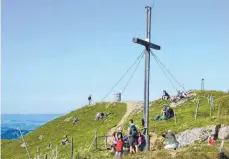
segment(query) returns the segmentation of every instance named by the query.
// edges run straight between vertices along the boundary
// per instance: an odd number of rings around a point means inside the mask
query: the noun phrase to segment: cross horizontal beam
[[[133,40],[131,40],[135,43],[139,43],[137,44],[143,45],[150,48],[157,50],[160,50],[161,47],[160,46],[146,41],[138,38],[133,38]]]

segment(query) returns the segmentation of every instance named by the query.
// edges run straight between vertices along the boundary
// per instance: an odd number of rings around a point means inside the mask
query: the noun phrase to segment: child
[[[141,152],[143,149],[143,135],[142,137],[141,132],[139,132],[138,137],[138,148]]]
[[[116,155],[115,153],[116,159],[121,159],[123,150],[123,146],[124,142],[123,143],[122,137],[120,134],[118,137],[118,140],[116,148]]]

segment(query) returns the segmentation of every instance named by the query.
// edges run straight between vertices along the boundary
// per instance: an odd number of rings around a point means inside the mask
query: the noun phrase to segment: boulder
[[[229,139],[229,126],[223,126],[219,129],[218,138],[221,139]]]
[[[208,138],[210,132],[213,136],[214,135],[217,133],[217,126],[215,125],[211,125],[211,126],[199,128],[195,128],[191,130],[187,130],[180,133],[176,135],[176,136],[178,143],[179,141],[180,147],[186,146],[192,144],[196,141],[206,141]]]

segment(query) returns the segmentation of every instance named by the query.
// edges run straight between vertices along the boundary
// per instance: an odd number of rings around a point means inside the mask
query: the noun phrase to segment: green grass
[[[107,158],[113,158],[114,156],[105,150],[99,150],[93,153],[93,145],[90,152],[86,150],[92,142],[95,130],[97,130],[99,136],[106,134],[107,132],[119,122],[126,111],[126,104],[113,104],[106,109],[106,104],[102,103],[91,107],[84,107],[52,121],[37,129],[30,134],[26,135],[25,139],[28,143],[31,154],[34,158],[36,155],[36,150],[38,145],[41,150],[42,159],[45,152],[48,154],[49,158],[53,158],[55,150],[55,146],[58,145],[59,151],[59,158],[63,159],[65,158],[69,158],[70,154],[70,144],[63,146],[59,144],[66,134],[70,137],[74,136],[74,152],[75,158],[89,158],[98,159]],[[151,120],[159,113],[163,107],[163,103],[167,105],[168,101],[157,100],[151,103],[150,110],[150,117],[149,128],[150,132],[159,135],[169,129],[176,133],[189,129],[201,127],[216,124],[224,124],[229,125],[229,94],[223,92],[213,91],[205,91],[205,97],[202,91],[195,91],[201,103],[199,107],[197,120],[194,119],[196,104],[192,98],[177,108],[173,108],[177,115],[177,124],[175,124],[174,118],[164,121],[155,121]],[[218,148],[206,146],[206,143],[196,143],[196,144],[183,148],[176,152],[176,158],[180,159],[187,158],[195,158],[195,155],[200,155],[204,158],[215,158],[218,152]],[[27,158],[25,148],[19,147],[22,142],[21,139],[16,141],[2,141],[2,158],[5,159]],[[166,150],[157,150],[151,152],[125,156],[125,158],[165,158],[170,158],[169,156],[170,151]],[[106,113],[111,112],[115,113],[102,121],[95,121],[95,116],[97,112],[104,112]],[[212,94],[215,99],[215,109],[210,117],[210,105],[207,100],[207,96]],[[132,118],[136,122],[138,126],[141,126],[142,112],[129,116],[128,119]],[[80,122],[74,125],[72,123],[72,119],[69,123],[63,120],[70,117],[78,116],[80,118]],[[100,148],[104,148],[103,139],[99,137],[98,146]],[[53,147],[50,149],[47,148],[49,142],[53,143]],[[37,139],[41,135],[45,136],[43,140]],[[124,131],[127,128],[128,120],[125,123]],[[228,142],[224,145],[229,147],[229,143]],[[228,149],[225,150],[229,153]]]
[[[119,104],[113,104],[106,108],[106,103],[102,103],[94,106],[88,107],[84,107],[52,121],[37,129],[24,137],[28,145],[31,156],[35,157],[38,145],[40,148],[42,159],[45,153],[47,153],[50,159],[54,156],[56,144],[57,146],[58,144],[59,158],[63,159],[65,158],[69,158],[70,154],[70,144],[66,145],[60,145],[61,141],[64,139],[64,135],[68,135],[69,139],[74,136],[74,143],[75,155],[79,151],[87,153],[85,151],[93,141],[94,132],[97,131],[99,135],[104,135],[113,127],[119,122],[126,111],[126,104],[121,103]],[[20,158],[22,159],[27,158],[25,148],[20,147],[22,140],[21,139],[14,141],[2,141],[2,159],[16,159]],[[95,116],[97,112],[114,113],[103,120],[99,121],[95,121]],[[72,119],[68,122],[64,121],[66,118],[71,117],[78,116],[80,120],[80,122],[74,125],[72,123]],[[47,149],[48,143],[52,143],[53,147],[49,149]],[[41,141],[37,138],[41,135],[44,137]]]
[[[221,142],[217,142],[217,145],[215,146],[208,146],[206,142],[202,143],[197,143],[181,149],[175,150],[177,151],[171,150],[167,150],[163,149],[163,150],[152,151],[145,153],[139,153],[137,154],[124,156],[123,159],[155,159],[153,158],[162,159],[170,159],[174,158],[179,159],[214,159],[218,158],[219,149]],[[224,143],[224,148],[223,150],[226,156],[229,156],[229,143],[228,141]]]
[[[200,100],[200,105],[198,111],[197,119],[195,121],[194,116],[196,108],[196,104],[192,98],[180,106],[173,108],[175,110],[177,119],[177,124],[175,124],[175,118],[172,118],[168,120],[160,121],[155,121],[151,120],[157,115],[160,114],[160,113],[163,108],[163,104],[165,104],[169,102],[167,101],[159,100],[155,101],[151,104],[149,112],[150,116],[149,129],[151,133],[161,134],[169,129],[176,133],[181,132],[185,130],[194,128],[201,127],[213,124],[224,124],[229,125],[229,94],[223,93],[225,92],[211,91],[206,91],[205,94],[206,98],[201,91],[196,91],[197,95],[197,96]],[[211,118],[210,115],[210,105],[207,100],[207,96],[211,94],[214,96],[215,100],[215,109],[212,113]],[[130,118],[134,119],[138,126],[142,125],[141,124],[142,112],[139,113],[129,117]]]

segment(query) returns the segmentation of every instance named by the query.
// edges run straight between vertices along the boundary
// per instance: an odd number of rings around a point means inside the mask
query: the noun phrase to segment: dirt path
[[[122,128],[123,126],[125,121],[130,114],[136,110],[139,110],[143,108],[143,102],[126,101],[125,101],[122,102],[125,103],[127,105],[127,109],[126,112],[120,121],[116,126],[111,129],[110,130],[107,135],[110,136],[117,130],[117,128],[121,126]],[[108,137],[108,143],[111,143],[112,141],[112,137]]]

